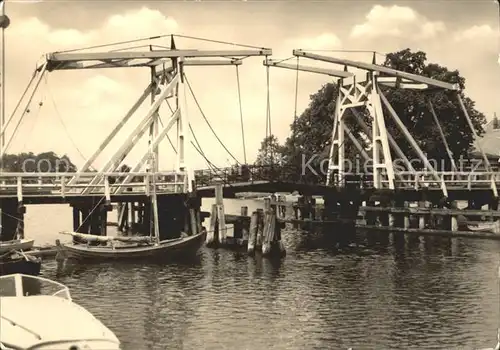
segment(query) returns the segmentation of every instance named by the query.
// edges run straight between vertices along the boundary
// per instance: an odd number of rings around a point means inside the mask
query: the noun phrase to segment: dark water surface
[[[127,350],[154,349],[226,349],[242,350],[287,349],[406,349],[470,349],[493,346],[495,342],[499,305],[497,274],[500,246],[498,242],[472,240],[425,238],[406,240],[360,239],[357,244],[343,249],[334,249],[334,242],[317,236],[306,236],[289,230],[284,236],[288,254],[282,261],[248,257],[244,254],[222,250],[202,249],[197,259],[172,265],[102,264],[68,265],[58,271],[55,262],[46,262],[43,271],[44,275],[67,284],[75,301],[89,310],[115,332]],[[46,214],[42,221],[50,221]]]

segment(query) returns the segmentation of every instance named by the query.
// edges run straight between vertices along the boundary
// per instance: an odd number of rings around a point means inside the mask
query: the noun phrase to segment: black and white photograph
[[[79,0],[0,0],[0,350],[500,350],[500,0]]]

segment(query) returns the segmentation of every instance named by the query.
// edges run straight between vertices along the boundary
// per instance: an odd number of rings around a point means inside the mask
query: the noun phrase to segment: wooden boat
[[[495,221],[497,222],[483,222],[475,224],[467,224],[467,226],[470,231],[479,232],[491,232],[495,233],[500,234],[500,221]]]
[[[89,242],[105,242],[109,244],[105,246],[92,246],[88,244],[79,244],[71,243],[62,245],[68,258],[87,259],[141,259],[145,258],[158,259],[164,259],[177,258],[194,254],[201,248],[205,241],[206,237],[206,229],[200,233],[190,236],[184,235],[179,238],[161,241],[156,242],[149,237],[114,237],[90,235],[72,232],[63,232],[65,233]],[[115,244],[120,241],[123,244]]]
[[[26,251],[31,250],[34,244],[34,239],[15,239],[17,240],[13,240],[2,242],[0,242],[0,254],[6,253],[11,251],[14,250],[21,250]]]
[[[87,310],[73,301],[68,287],[60,283],[44,278],[18,274],[13,274],[0,277],[0,301],[2,308],[0,318],[0,349],[102,349],[117,350],[121,349],[120,342],[116,335],[99,320]]]
[[[190,236],[182,232],[179,238],[160,241],[156,185],[153,177],[151,201],[153,212],[153,225],[151,225],[151,231],[149,236],[121,237],[116,237],[102,236],[72,232],[60,232],[63,234],[68,234],[86,243],[74,243],[61,245],[56,240],[56,245],[60,246],[64,249],[64,253],[68,258],[87,259],[153,259],[166,259],[179,258],[191,254],[195,254],[204,243],[206,236],[206,230],[204,229],[199,233]],[[99,245],[91,245],[92,242],[99,243]],[[154,156],[152,153],[151,157],[154,161]]]
[[[0,257],[0,276],[18,273],[35,276],[40,274],[41,264],[42,260],[40,258],[31,256],[21,251],[14,251],[6,254]]]

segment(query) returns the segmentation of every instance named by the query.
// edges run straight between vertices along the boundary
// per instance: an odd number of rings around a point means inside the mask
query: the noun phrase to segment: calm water
[[[260,350],[265,349],[367,349],[468,349],[493,346],[495,342],[499,305],[497,274],[500,246],[498,242],[466,240],[421,239],[403,244],[360,241],[358,245],[340,251],[324,238],[289,231],[284,234],[288,255],[281,261],[272,261],[229,251],[203,249],[198,258],[188,263],[163,266],[146,266],[127,263],[119,264],[68,265],[58,271],[55,262],[46,261],[42,274],[68,285],[75,300],[98,317],[116,333],[127,350],[168,349]],[[71,211],[65,206],[30,206],[28,210],[27,231],[39,244],[52,243],[60,230],[71,229]],[[238,213],[242,202],[228,202],[227,212]],[[246,202],[251,211],[259,202]],[[203,204],[208,208],[210,201]]]

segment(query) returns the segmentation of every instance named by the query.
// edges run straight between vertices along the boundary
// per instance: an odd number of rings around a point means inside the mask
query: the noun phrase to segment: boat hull
[[[85,244],[64,244],[63,246],[68,258],[85,259],[121,260],[142,259],[162,259],[180,258],[195,254],[201,248],[205,241],[206,235],[206,231],[195,235],[172,240],[164,241],[155,246],[117,247],[116,248],[99,246],[88,246]]]
[[[0,242],[0,254],[3,254],[13,250],[24,250],[26,251],[32,249],[32,248],[34,244],[34,239],[19,239],[21,240],[17,240],[2,242]]]
[[[26,260],[24,257],[16,258],[9,258],[4,259],[0,260],[0,275],[6,275],[19,273],[29,275],[36,276],[40,274],[41,266],[41,258],[30,258],[30,260]]]

